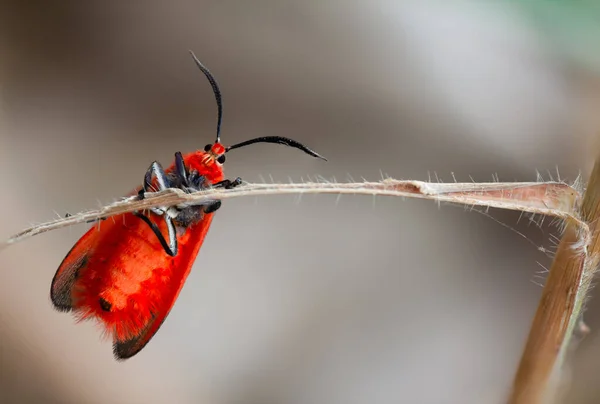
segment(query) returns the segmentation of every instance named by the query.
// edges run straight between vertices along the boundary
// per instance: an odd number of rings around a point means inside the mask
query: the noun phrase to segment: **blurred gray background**
[[[301,180],[311,176],[379,180],[382,172],[395,178],[425,180],[435,172],[443,180],[490,181],[496,172],[501,181],[535,181],[537,171],[570,180],[589,172],[598,146],[600,91],[598,11],[579,1],[576,9],[525,2],[512,8],[499,3],[390,1],[151,1],[140,2],[0,2],[0,167],[3,188],[0,199],[0,237],[5,238],[28,225],[110,202],[138,186],[151,160],[169,164],[175,151],[191,152],[214,140],[216,109],[210,87],[187,53],[191,48],[216,76],[224,96],[223,140],[227,145],[262,135],[282,135],[302,141],[328,158],[327,164],[287,148],[259,144],[229,154],[225,174],[252,182]],[[82,225],[37,236],[0,253],[0,403],[206,403],[217,404],[392,403],[503,403],[507,396],[544,280],[538,273],[552,261],[535,246],[550,247],[555,227],[537,227],[515,212],[489,211],[489,216],[423,201],[362,197],[313,196],[233,199],[226,201],[218,212],[191,274],[170,316],[151,343],[138,356],[121,364],[113,360],[110,341],[102,341],[98,327],[90,322],[76,325],[72,317],[52,310],[48,295],[50,282],[64,255],[89,226]],[[566,403],[594,403],[600,396],[600,306],[593,298],[586,315],[593,333],[579,345],[569,367]],[[526,235],[525,239],[496,220]]]

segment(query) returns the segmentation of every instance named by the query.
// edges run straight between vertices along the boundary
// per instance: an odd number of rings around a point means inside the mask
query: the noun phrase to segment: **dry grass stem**
[[[417,181],[386,179],[378,182],[340,183],[322,181],[293,184],[247,184],[230,190],[216,189],[187,194],[177,188],[155,193],[147,193],[145,200],[139,200],[134,196],[113,203],[96,210],[85,211],[71,216],[36,225],[22,231],[0,244],[0,250],[17,242],[41,233],[73,225],[129,212],[138,211],[161,206],[188,205],[200,205],[217,199],[221,200],[235,197],[296,194],[343,194],[389,196],[428,199],[439,202],[514,210],[579,221],[573,213],[579,200],[578,190],[562,182],[482,183],[434,183]]]
[[[597,222],[600,217],[600,159],[598,159],[592,172],[581,206],[581,222],[568,222],[551,267],[532,325],[513,385],[513,389],[509,402],[513,404],[533,404],[557,402],[561,378],[561,371],[573,332],[581,323],[583,306],[600,258],[600,229]],[[582,225],[586,222],[590,227]]]
[[[600,166],[597,162],[583,201],[578,190],[564,182],[464,183],[442,183],[386,179],[378,182],[340,183],[323,181],[294,184],[256,184],[246,183],[234,189],[214,189],[188,194],[176,189],[146,194],[146,199],[138,200],[137,196],[127,197],[96,210],[85,211],[71,216],[36,225],[22,231],[0,244],[0,250],[27,238],[52,230],[134,211],[142,211],[154,207],[202,205],[212,201],[237,197],[296,194],[347,194],[429,199],[435,202],[514,210],[559,218],[565,223],[564,233],[542,295],[514,383],[510,402],[514,404],[537,404],[550,397],[551,377],[558,374],[569,344],[569,339],[575,328],[580,323],[583,304],[591,281],[591,275],[599,262],[600,250],[596,221],[600,214]]]

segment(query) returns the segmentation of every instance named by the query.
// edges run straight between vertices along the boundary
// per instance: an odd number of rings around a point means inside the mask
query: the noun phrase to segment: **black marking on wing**
[[[160,328],[167,316],[166,315],[161,319],[159,324],[156,324],[157,316],[153,314],[145,328],[140,334],[130,339],[122,341],[116,340],[113,344],[113,351],[114,355],[117,360],[125,360],[132,357],[141,351],[153,337]]]
[[[62,268],[62,265],[56,273],[51,284],[51,300],[54,306],[58,311],[67,312],[73,309],[71,292],[74,284],[79,275],[79,271],[87,265],[88,261],[88,255],[82,255],[68,268]],[[66,255],[68,257],[70,253]]]
[[[106,312],[110,312],[112,307],[112,304],[108,301],[101,297],[99,299],[99,304],[102,310]]]

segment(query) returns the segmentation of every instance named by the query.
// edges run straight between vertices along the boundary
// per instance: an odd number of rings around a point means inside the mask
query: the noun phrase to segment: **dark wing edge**
[[[92,228],[85,234],[80,239],[67,254],[61,263],[55,274],[51,283],[50,296],[52,302],[55,309],[62,312],[68,312],[73,309],[71,292],[77,278],[80,270],[86,266],[88,262],[88,253],[90,249],[90,239],[98,229]]]
[[[179,267],[173,270],[172,280],[179,279],[179,284],[174,286],[170,295],[166,301],[165,309],[160,313],[154,313],[144,330],[138,335],[132,338],[125,340],[115,340],[113,344],[113,352],[116,359],[120,361],[128,359],[140,352],[149,342],[154,336],[163,323],[173,307],[182,289],[194,263],[197,255],[210,226],[214,213],[205,215],[202,221],[198,224],[198,228],[194,229],[194,237],[185,244],[180,246],[178,256],[177,256]]]
[[[113,353],[116,359],[120,361],[128,359],[140,352],[149,342],[161,326],[168,314],[168,312],[160,318],[154,314],[145,329],[138,335],[130,339],[122,341],[115,340],[113,344]]]
[[[165,310],[160,313],[153,313],[145,328],[138,335],[126,340],[115,340],[113,344],[113,351],[114,355],[117,360],[124,360],[130,358],[140,352],[149,342],[160,328],[170,312],[176,301],[178,296],[193,265],[194,259],[187,261],[181,261],[182,264],[187,263],[188,265],[184,266],[182,271],[183,275],[179,284],[174,287]],[[177,279],[175,276],[173,279]]]

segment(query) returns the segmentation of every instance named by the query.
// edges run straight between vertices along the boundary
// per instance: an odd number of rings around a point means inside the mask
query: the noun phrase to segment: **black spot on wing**
[[[63,262],[57,271],[51,283],[51,300],[54,306],[58,311],[67,312],[72,310],[72,299],[71,292],[74,284],[79,275],[79,271],[87,265],[88,261],[88,255],[81,255],[70,267],[62,268]],[[69,257],[70,252],[66,255]]]
[[[108,301],[101,297],[99,299],[99,303],[102,310],[106,312],[110,312],[111,308],[112,308],[112,304]]]

